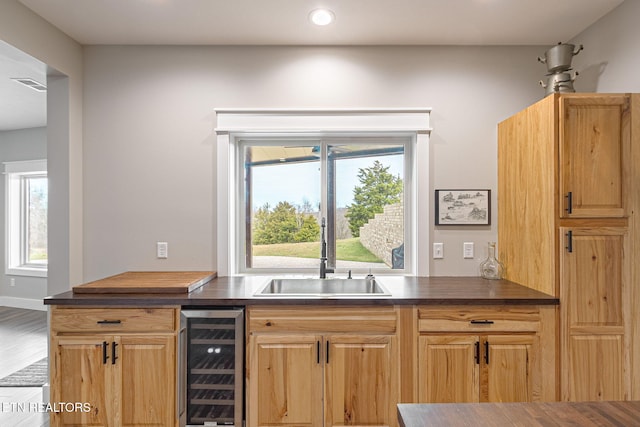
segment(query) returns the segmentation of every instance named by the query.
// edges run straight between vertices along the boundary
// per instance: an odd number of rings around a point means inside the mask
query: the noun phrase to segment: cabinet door
[[[359,336],[335,335],[326,337],[325,350],[325,426],[346,426],[350,425],[383,426],[395,425],[395,408],[397,401],[397,376],[398,364],[395,356],[395,337],[384,335]]]
[[[323,390],[321,336],[309,335],[290,335],[254,334],[249,337],[250,367],[248,374],[249,392],[248,425],[253,426],[305,426],[316,427],[322,425],[323,416],[322,388]]]
[[[569,380],[566,384],[568,388],[564,394],[571,401],[628,400],[628,396],[625,392],[623,365],[623,335],[573,335],[569,338],[570,342],[569,367]]]
[[[75,336],[73,337],[54,337],[52,341],[52,355],[51,402],[70,402],[87,403],[91,405],[90,411],[63,411],[56,413],[52,413],[51,422],[53,427],[72,426],[83,426],[100,427],[113,425],[110,419],[116,410],[113,397],[115,392],[112,388],[113,370],[111,366],[110,352],[113,336]]]
[[[487,336],[483,352],[489,352],[488,356],[483,354],[483,362],[486,366],[486,381],[481,381],[481,386],[487,391],[481,390],[482,401],[493,402],[529,402],[533,400],[535,376],[533,370],[536,365],[537,345],[537,336],[533,335],[493,335]]]
[[[459,335],[451,336],[421,335],[419,339],[419,376],[418,380],[419,396],[419,403],[466,403],[479,401],[479,359],[480,345],[478,336]]]
[[[560,216],[577,218],[598,217],[623,217],[627,215],[626,208],[627,176],[629,172],[630,146],[630,120],[629,97],[622,95],[605,95],[601,96],[560,96],[559,141],[560,181]]]
[[[121,410],[121,426],[126,427],[135,427],[139,426],[154,427],[162,427],[175,425],[176,391],[176,361],[175,357],[176,340],[174,334],[163,334],[151,335],[125,335],[118,337],[114,340],[117,371],[115,381],[115,388],[122,390],[118,403]]]
[[[575,401],[588,400],[616,400],[629,398],[628,383],[625,379],[625,372],[629,372],[626,350],[625,318],[629,318],[629,269],[630,265],[627,228],[603,227],[599,228],[561,228],[561,233],[566,240],[571,235],[570,251],[566,248],[561,251],[561,299],[566,302],[562,306],[562,340],[563,386],[562,399]]]

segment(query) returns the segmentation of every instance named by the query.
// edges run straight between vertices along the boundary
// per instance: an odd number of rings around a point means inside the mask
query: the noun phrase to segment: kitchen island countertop
[[[375,278],[391,292],[390,296],[374,296],[370,295],[356,296],[307,297],[261,296],[253,295],[272,278],[267,276],[223,277],[214,278],[203,286],[187,294],[155,294],[151,293],[129,294],[80,294],[70,291],[44,298],[44,304],[51,305],[149,306],[155,305],[204,306],[293,305],[411,305],[415,304],[430,305],[556,305],[560,302],[557,298],[506,280],[488,280],[477,277],[421,277],[381,276]]]
[[[583,427],[612,426],[626,427],[640,425],[640,401],[602,401],[598,402],[548,402],[518,403],[477,403],[417,404],[398,404],[398,417],[401,427],[474,427],[478,426],[493,427],[513,426],[544,427],[579,426]]]

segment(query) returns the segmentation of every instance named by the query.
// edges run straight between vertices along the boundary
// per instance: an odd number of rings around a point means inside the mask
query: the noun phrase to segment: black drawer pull
[[[97,321],[97,324],[121,324],[121,320],[99,320],[101,321]]]
[[[485,324],[487,325],[494,324],[494,321],[490,320],[471,320],[470,323],[473,324]]]
[[[116,342],[112,342],[112,364],[116,364],[116,360],[118,359],[117,355],[116,348],[118,344]]]
[[[107,354],[107,350],[108,344],[106,341],[103,341],[102,345],[103,355],[103,364],[106,364],[109,357]]]
[[[475,342],[475,355],[474,360],[475,358],[475,363],[478,364],[480,363],[480,350],[479,348],[480,344],[479,342]]]
[[[485,348],[485,362],[488,366],[489,362],[489,342],[487,341],[486,340],[484,344]]]
[[[565,210],[568,214],[572,214],[572,192],[568,192],[565,197],[567,200],[567,208],[565,208]]]

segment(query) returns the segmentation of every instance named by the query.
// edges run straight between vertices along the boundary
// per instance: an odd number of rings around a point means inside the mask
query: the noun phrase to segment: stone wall
[[[390,267],[392,266],[392,250],[400,246],[404,241],[404,232],[403,228],[404,216],[403,204],[394,204],[385,206],[383,213],[378,214],[365,225],[360,228],[360,240],[362,245],[382,260]]]

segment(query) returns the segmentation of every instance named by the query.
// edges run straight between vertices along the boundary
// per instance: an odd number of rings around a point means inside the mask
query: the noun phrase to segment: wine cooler
[[[243,427],[244,335],[244,309],[216,309],[214,310],[182,310],[181,314],[180,347],[179,410],[181,426],[228,426]]]

